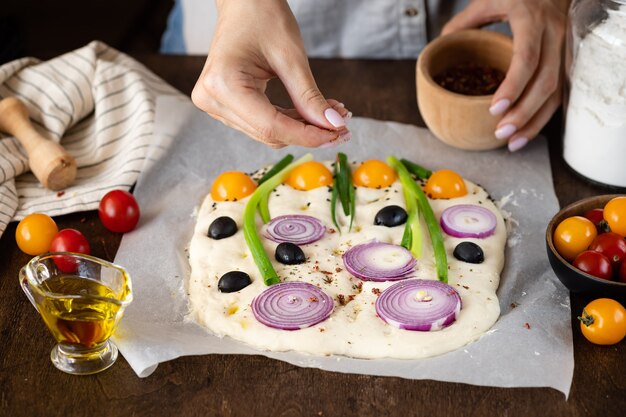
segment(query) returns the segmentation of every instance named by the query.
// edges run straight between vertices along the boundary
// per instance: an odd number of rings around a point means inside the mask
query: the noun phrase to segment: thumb
[[[296,60],[291,60],[291,62],[284,61],[280,67],[276,69],[276,73],[283,83],[298,113],[308,122],[318,127],[333,130],[337,130],[345,127],[345,120],[336,110],[331,107],[318,88],[309,66],[306,55]]]

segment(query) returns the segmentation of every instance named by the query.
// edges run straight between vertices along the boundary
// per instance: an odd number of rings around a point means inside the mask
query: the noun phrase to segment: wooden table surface
[[[14,237],[16,223],[11,223],[0,241],[0,416],[35,416],[54,415],[73,416],[126,415],[149,416],[171,415],[280,416],[414,415],[427,416],[483,416],[515,415],[622,416],[626,407],[626,341],[611,347],[594,346],[581,337],[576,318],[587,300],[580,296],[572,296],[572,318],[575,365],[573,384],[569,400],[556,390],[544,388],[495,388],[429,381],[416,381],[397,378],[342,374],[302,368],[260,356],[216,355],[180,358],[160,365],[154,374],[144,379],[137,378],[122,356],[112,368],[98,375],[81,377],[67,375],[55,369],[48,358],[54,343],[43,323],[18,286],[18,270],[30,259],[17,248]],[[328,96],[343,101],[356,115],[424,126],[415,103],[414,63],[409,61],[313,60],[311,64],[320,89]],[[570,172],[560,156],[560,122],[556,117],[544,131],[549,138],[554,186],[561,205],[607,191],[583,182]],[[146,55],[136,57],[159,75],[186,94],[190,93],[203,64],[202,58]],[[107,231],[101,226],[96,211],[56,217],[59,228],[73,227],[83,231],[90,241],[93,255],[109,260],[114,258],[121,236]],[[284,90],[275,82],[269,88],[273,101],[288,104]]]

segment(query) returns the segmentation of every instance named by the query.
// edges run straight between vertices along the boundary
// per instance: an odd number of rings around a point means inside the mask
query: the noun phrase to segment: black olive
[[[484,262],[484,255],[483,251],[480,246],[472,242],[460,242],[455,248],[453,254],[455,258],[461,261],[469,263],[478,264]]]
[[[238,291],[246,287],[252,283],[250,277],[247,273],[240,271],[231,271],[226,273],[219,279],[218,284],[218,291],[225,293],[229,293]]]
[[[388,227],[392,227],[404,224],[407,220],[408,216],[406,210],[399,206],[395,205],[391,205],[383,208],[376,214],[374,222],[375,225],[382,225]]]
[[[211,224],[208,230],[208,236],[213,239],[217,240],[230,237],[236,233],[238,229],[235,221],[231,218],[227,216],[223,216],[215,219]]]
[[[278,245],[276,249],[275,255],[275,259],[279,262],[283,264],[290,265],[300,264],[306,261],[305,255],[300,247],[292,243],[287,242],[283,242]]]

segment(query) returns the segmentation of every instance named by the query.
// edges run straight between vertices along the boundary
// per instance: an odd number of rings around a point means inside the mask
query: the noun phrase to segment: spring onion
[[[429,203],[423,191],[412,178],[406,167],[395,157],[389,156],[386,161],[396,170],[404,188],[409,190],[417,202],[417,206],[421,212],[426,223],[433,246],[438,279],[447,284],[448,268],[447,257],[440,226]]]
[[[356,206],[354,185],[352,183],[352,176],[350,167],[346,155],[342,153],[338,153],[334,168],[334,179],[333,188],[331,196],[331,217],[340,234],[341,232],[339,225],[336,218],[336,204],[337,198],[339,198],[344,214],[350,217],[349,232],[352,228]]]
[[[402,163],[410,173],[414,174],[417,178],[422,179],[428,179],[432,175],[432,171],[425,168],[406,159],[401,160]]]
[[[306,154],[297,160],[287,165],[281,170],[258,186],[246,205],[243,218],[243,227],[244,237],[256,264],[266,285],[270,285],[281,282],[272,264],[270,259],[264,249],[256,228],[256,221],[255,217],[256,211],[263,197],[268,194],[276,187],[286,179],[291,170],[302,163],[313,159],[312,154]]]
[[[258,185],[261,185],[268,180],[274,176],[294,160],[294,155],[288,154],[278,162],[267,172],[266,172],[258,182]],[[269,199],[270,193],[264,194],[259,203],[259,212],[264,223],[270,222],[271,217],[269,211]]]

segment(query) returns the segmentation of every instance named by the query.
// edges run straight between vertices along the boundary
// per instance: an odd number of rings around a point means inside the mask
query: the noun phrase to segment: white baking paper
[[[260,351],[229,338],[218,338],[184,317],[188,311],[185,284],[189,270],[186,250],[195,224],[194,212],[210,189],[212,180],[222,171],[235,169],[250,172],[276,161],[288,152],[300,155],[309,150],[298,148],[272,150],[217,122],[198,110],[187,99],[159,98],[155,129],[162,144],[154,149],[153,160],[158,160],[141,175],[135,191],[143,214],[136,230],[124,236],[115,261],[127,268],[132,278],[134,297],[115,336],[115,343],[139,377],[151,375],[159,363],[185,355],[212,354],[259,354],[303,367],[314,367],[330,371],[456,382],[501,387],[552,387],[568,395],[573,375],[573,356],[569,293],[556,278],[549,266],[544,243],[545,226],[559,207],[553,188],[547,146],[544,139],[536,139],[522,151],[513,154],[504,149],[480,153],[456,150],[436,140],[427,130],[408,125],[357,118],[348,122],[354,138],[340,148],[313,151],[317,159],[333,159],[338,150],[346,152],[351,160],[378,159],[393,153],[434,169],[450,168],[485,187],[510,215],[510,230],[505,265],[498,293],[502,314],[492,329],[479,340],[460,349],[434,358],[415,360],[365,360],[334,356],[319,357],[290,352],[270,352]]]

